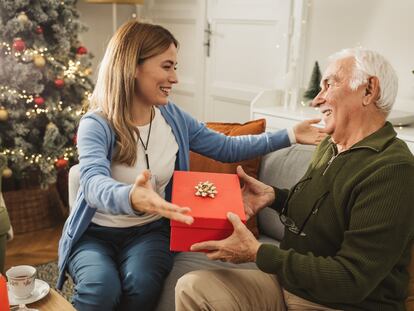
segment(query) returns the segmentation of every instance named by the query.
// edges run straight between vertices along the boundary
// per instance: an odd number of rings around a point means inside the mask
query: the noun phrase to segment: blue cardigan
[[[61,289],[66,278],[65,273],[67,261],[73,247],[88,227],[96,211],[99,210],[105,213],[135,215],[129,200],[129,194],[133,185],[118,182],[111,177],[111,162],[112,154],[115,144],[115,133],[105,118],[94,112],[89,112],[82,117],[78,130],[78,142],[80,177],[80,188],[73,209],[64,226],[62,236],[59,243],[59,276],[56,288]],[[212,131],[170,101],[166,106],[159,106],[162,115],[171,127],[179,148],[175,165],[176,170],[189,170],[189,151],[191,150],[222,162],[236,162],[254,157],[290,146],[290,142],[286,129],[273,133],[265,133],[258,135],[235,136],[231,137]],[[170,200],[172,179],[166,187],[166,199]]]

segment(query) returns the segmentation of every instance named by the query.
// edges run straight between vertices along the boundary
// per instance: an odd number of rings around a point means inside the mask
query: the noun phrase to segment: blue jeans
[[[167,219],[162,219],[155,222],[142,226],[126,228],[110,228],[91,224],[85,233],[74,247],[69,258],[68,270],[76,285],[73,300],[74,307],[79,311],[100,310],[151,310],[155,308],[164,280],[172,268],[173,260],[173,255],[169,250],[169,224]]]

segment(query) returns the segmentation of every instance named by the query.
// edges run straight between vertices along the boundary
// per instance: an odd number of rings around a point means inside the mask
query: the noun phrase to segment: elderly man
[[[322,90],[313,101],[313,107],[319,107],[325,123],[325,132],[329,135],[318,147],[305,175],[289,192],[268,186],[248,176],[238,167],[238,173],[245,183],[243,194],[246,213],[249,217],[269,205],[280,213],[280,217],[285,226],[285,234],[279,248],[269,244],[262,244],[254,238],[235,214],[229,214],[229,219],[235,228],[233,234],[225,240],[204,242],[193,245],[192,251],[209,249],[208,258],[240,263],[254,260],[260,270],[225,270],[197,271],[186,274],[178,282],[176,288],[176,311],[190,310],[403,310],[409,278],[407,269],[414,232],[414,158],[404,142],[397,138],[393,126],[385,120],[392,107],[397,93],[397,77],[389,63],[380,54],[362,49],[348,49],[333,55],[321,83]]]

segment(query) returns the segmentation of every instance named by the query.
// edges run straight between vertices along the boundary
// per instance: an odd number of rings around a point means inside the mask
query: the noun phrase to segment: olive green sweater
[[[272,207],[280,212],[284,204],[288,201],[286,214],[300,227],[309,215],[309,219],[303,230],[307,236],[299,236],[286,229],[280,248],[267,244],[262,244],[259,249],[256,262],[258,267],[264,272],[276,274],[283,287],[290,292],[307,300],[333,308],[348,310],[405,310],[404,301],[406,297],[409,276],[407,270],[414,233],[414,158],[404,142],[396,138],[396,134],[391,124],[387,122],[384,127],[356,144],[348,150],[338,154],[335,146],[328,137],[319,145],[305,175],[289,195],[282,190],[277,190],[277,198]]]

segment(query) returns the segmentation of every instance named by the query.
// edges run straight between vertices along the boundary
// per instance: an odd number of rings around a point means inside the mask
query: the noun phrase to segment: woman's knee
[[[75,287],[75,294],[73,298],[73,302],[77,310],[115,310],[121,301],[122,289],[120,281],[118,277],[113,277],[110,279],[103,278],[101,281],[84,279],[78,282]]]

